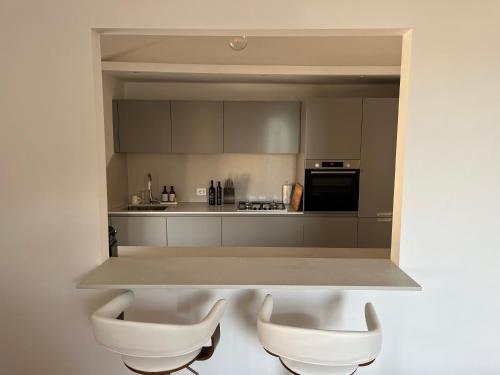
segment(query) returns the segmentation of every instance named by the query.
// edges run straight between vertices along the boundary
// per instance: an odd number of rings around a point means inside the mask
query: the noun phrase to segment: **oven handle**
[[[359,172],[355,171],[312,171],[309,173],[314,174],[356,174]]]

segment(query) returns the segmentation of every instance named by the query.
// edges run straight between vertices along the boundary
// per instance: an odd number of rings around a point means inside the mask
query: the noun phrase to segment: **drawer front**
[[[168,246],[221,246],[221,217],[168,217],[167,220]]]
[[[117,230],[117,240],[119,246],[167,246],[166,217],[112,217],[110,221],[112,226]]]
[[[223,246],[247,246],[266,247],[277,246],[275,247],[285,246],[300,247],[303,243],[303,223],[301,218],[287,217],[222,217],[222,242]]]
[[[392,218],[360,218],[358,228],[358,246],[365,248],[391,248],[392,223]]]
[[[317,217],[313,218],[304,218],[304,247],[321,247],[344,248],[353,248],[357,247],[357,223],[358,219],[354,217],[343,218],[341,217]]]

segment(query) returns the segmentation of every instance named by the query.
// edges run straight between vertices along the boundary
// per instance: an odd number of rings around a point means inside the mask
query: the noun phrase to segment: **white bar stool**
[[[366,366],[372,363],[380,352],[382,343],[382,331],[373,305],[369,302],[365,306],[365,317],[368,331],[339,331],[310,329],[276,324],[271,322],[271,317],[273,309],[273,300],[271,295],[267,295],[260,310],[257,323],[259,341],[268,353],[279,358],[284,367],[293,374],[300,375],[346,375],[356,373],[358,366]]]
[[[204,319],[197,323],[185,325],[139,322],[123,320],[123,311],[132,303],[134,296],[133,291],[127,291],[110,301],[95,312],[92,316],[92,323],[96,341],[109,350],[121,354],[125,366],[134,372],[145,375],[167,375],[185,368],[196,374],[189,366],[195,361],[207,360],[212,356],[219,341],[220,335],[220,321],[225,309],[225,300],[218,300]],[[210,339],[210,346],[204,346]]]

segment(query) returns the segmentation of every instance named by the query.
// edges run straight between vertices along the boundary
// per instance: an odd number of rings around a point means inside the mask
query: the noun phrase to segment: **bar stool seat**
[[[265,350],[270,354],[279,358],[284,367],[293,374],[300,375],[351,375],[361,366],[366,366],[372,363],[380,352],[382,343],[382,331],[373,305],[369,302],[365,306],[365,317],[368,331],[342,331],[311,329],[277,324],[271,322],[273,307],[273,300],[271,295],[267,295],[261,308],[257,321],[258,337]]]
[[[96,341],[109,350],[121,354],[125,366],[134,372],[141,374],[167,375],[185,368],[197,373],[188,366],[195,361],[201,361],[209,359],[213,354],[220,338],[220,321],[225,309],[225,300],[218,300],[203,320],[197,323],[183,325],[128,321],[123,320],[123,311],[132,303],[134,296],[133,291],[127,291],[110,301],[95,312],[92,316],[92,323]]]

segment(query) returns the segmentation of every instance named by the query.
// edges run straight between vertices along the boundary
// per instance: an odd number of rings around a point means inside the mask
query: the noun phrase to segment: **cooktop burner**
[[[270,201],[238,201],[238,211],[249,211],[251,210],[258,211],[273,210],[271,211],[282,210],[286,210],[286,206],[282,202]]]

